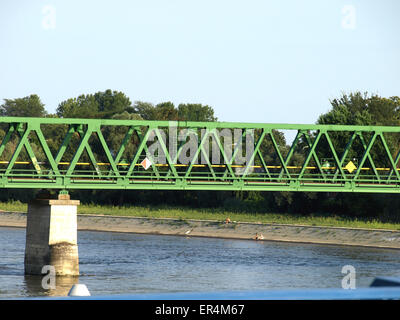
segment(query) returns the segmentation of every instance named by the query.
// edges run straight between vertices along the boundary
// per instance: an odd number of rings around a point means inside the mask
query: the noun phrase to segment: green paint
[[[216,122],[185,122],[93,119],[30,118],[0,117],[0,124],[8,126],[0,145],[0,188],[38,188],[66,190],[71,189],[195,190],[268,191],[337,192],[400,193],[400,174],[397,167],[400,155],[392,156],[383,133],[400,133],[400,127],[286,124],[263,124]],[[170,154],[170,139],[162,140],[161,130],[168,128],[171,123],[177,125],[177,133],[182,129],[188,129],[200,135],[200,131],[205,129],[206,134],[197,141],[197,150],[193,157],[198,160],[202,154],[205,159],[205,163],[193,162],[186,164],[181,164],[177,161],[185,143],[179,144],[179,149]],[[252,147],[253,153],[247,157],[249,163],[242,166],[243,174],[235,173],[235,156],[241,151],[237,146],[226,152],[217,131],[224,129],[232,129],[232,137],[234,128],[242,129],[241,139],[243,148],[246,129],[262,132]],[[67,125],[68,129],[61,144],[53,156],[40,125],[58,125]],[[147,170],[139,164],[148,154],[150,132],[155,133],[161,148],[166,157],[166,164],[158,164],[150,157],[151,165]],[[127,126],[128,130],[114,154],[108,147],[102,126]],[[297,130],[297,134],[286,156],[281,153],[279,144],[273,134],[274,130]],[[354,155],[361,160],[353,173],[344,168],[347,162],[346,158],[356,137],[360,137],[362,154]],[[59,164],[75,133],[80,135],[79,146],[67,167]],[[374,161],[373,146],[378,140],[382,143],[384,154],[390,164],[388,168],[378,168]],[[342,143],[347,145],[340,154],[335,148],[330,137],[331,132],[351,132],[349,140]],[[222,155],[221,163],[214,164],[205,148],[210,136],[214,138],[218,152]],[[304,148],[304,163],[295,167],[289,165],[291,158],[300,147]],[[120,163],[124,151],[130,143],[135,143],[135,154],[126,162]],[[30,135],[38,138],[44,162],[38,161],[37,148],[33,147]],[[95,137],[99,143],[98,151],[93,149],[89,144],[90,137]],[[273,165],[266,160],[270,154],[276,155],[280,165]],[[319,148],[323,135],[326,139],[327,145],[325,155]],[[79,162],[84,150],[89,155],[89,164]],[[260,159],[261,165],[257,165],[258,170],[249,170],[256,157]],[[26,151],[30,161],[19,159],[23,147]],[[269,136],[272,143],[269,150],[265,151],[265,146],[261,148]],[[333,156],[330,167],[322,166],[323,160]],[[95,158],[101,153],[108,163],[98,163]],[[138,135],[139,141],[131,139],[134,133]],[[13,152],[4,152],[13,144]],[[363,167],[367,159],[370,164],[370,168]],[[313,158],[316,166],[308,165]],[[367,136],[372,136],[368,142],[363,139]],[[16,137],[16,145],[9,142]],[[309,132],[317,131],[315,137]],[[89,165],[93,169],[86,169]]]

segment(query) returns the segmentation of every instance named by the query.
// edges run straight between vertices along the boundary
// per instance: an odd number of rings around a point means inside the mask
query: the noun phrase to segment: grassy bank
[[[218,208],[214,209],[197,209],[177,207],[147,207],[143,206],[127,207],[102,206],[92,204],[88,205],[85,204],[78,207],[78,214],[94,214],[137,217],[163,218],[210,220],[217,220],[222,221],[229,217],[232,221],[243,222],[273,223],[282,224],[298,224],[314,226],[322,226],[345,227],[357,228],[380,229],[400,230],[400,224],[384,222],[373,219],[358,219],[349,217],[322,215],[323,214],[306,216],[293,214],[257,213],[257,214],[233,212]],[[27,205],[18,201],[14,202],[0,203],[0,210],[15,212],[27,212]]]

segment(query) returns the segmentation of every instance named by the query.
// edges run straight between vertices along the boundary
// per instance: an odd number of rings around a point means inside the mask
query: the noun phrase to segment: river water
[[[344,265],[352,265],[356,272],[356,288],[368,287],[375,276],[400,276],[400,254],[399,250],[372,248],[243,240],[150,235],[108,232],[78,231],[78,239],[81,275],[77,277],[57,277],[56,288],[46,290],[42,288],[43,276],[24,276],[25,228],[0,227],[0,298],[7,298],[41,296],[65,296],[73,283],[85,283],[92,295],[174,292],[193,292],[230,291],[306,288],[341,288],[342,279],[346,274],[341,273]]]

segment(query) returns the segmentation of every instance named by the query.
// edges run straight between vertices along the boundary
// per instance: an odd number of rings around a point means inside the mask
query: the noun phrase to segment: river
[[[108,232],[78,231],[78,239],[81,275],[77,278],[61,277],[56,278],[56,289],[42,289],[42,276],[24,276],[25,228],[0,227],[0,298],[16,298],[42,296],[65,296],[72,284],[78,282],[86,285],[93,296],[98,295],[170,292],[196,292],[309,288],[341,288],[342,279],[346,274],[341,273],[344,265],[354,266],[356,273],[356,288],[368,287],[375,276],[400,276],[400,255],[398,250],[373,248],[244,240],[152,235]]]

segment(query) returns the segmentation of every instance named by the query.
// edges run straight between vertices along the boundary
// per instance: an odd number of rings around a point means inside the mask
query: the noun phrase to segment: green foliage
[[[332,109],[328,112],[320,116],[317,122],[319,124],[331,124],[354,125],[372,125],[395,126],[400,125],[400,98],[396,97],[384,98],[374,94],[369,96],[367,92],[363,93],[359,92],[354,92],[356,93],[344,94],[339,98],[331,100]]]
[[[344,94],[339,98],[331,100],[332,109],[318,118],[317,124],[365,125],[396,126],[400,125],[400,98],[396,96],[388,98],[381,97],[375,94],[371,95],[367,93],[355,92],[356,93]],[[392,210],[383,209],[388,203],[392,203],[396,195],[385,194],[381,195],[373,194],[336,194],[334,203],[326,194],[320,194],[317,201],[323,205],[329,203],[331,204],[326,208],[333,212],[344,213],[356,216],[373,216],[382,215],[384,211],[386,217],[390,216],[396,220],[399,213],[397,208],[392,208]],[[374,144],[371,153],[374,155],[372,160],[377,167],[386,167],[390,166],[387,154],[379,138]],[[340,155],[345,149],[347,143],[350,139],[352,133],[330,133],[331,141]],[[384,135],[393,159],[395,158],[399,151],[400,143],[400,134],[391,133]],[[353,158],[357,155],[363,154],[365,150],[361,141],[358,137],[354,142],[348,154],[348,158]],[[325,154],[328,149],[328,145],[326,144],[320,151]],[[367,144],[372,136],[364,136],[365,142]],[[366,163],[369,167],[371,164],[367,159]]]
[[[137,101],[134,106],[134,111],[139,115],[145,120],[177,120],[178,115],[175,107],[172,102],[166,102],[160,103],[156,105],[147,102]]]
[[[343,227],[356,228],[378,229],[399,230],[400,228],[398,223],[384,222],[371,218],[360,218],[348,216],[342,216],[322,214],[311,214],[307,216],[297,214],[285,213],[283,214],[271,212],[259,212],[247,210],[239,210],[235,208],[231,210],[222,207],[218,208],[198,208],[179,206],[154,205],[146,206],[141,205],[129,206],[101,205],[93,203],[79,205],[79,214],[91,214],[113,216],[142,217],[163,219],[161,218],[177,219],[177,221],[171,221],[170,224],[190,224],[192,220],[208,220],[213,225],[216,223],[223,223],[228,216],[233,223],[227,227],[234,227],[238,224],[246,222],[273,224],[284,224],[318,226]],[[9,212],[27,212],[27,204],[19,201],[9,201],[7,202],[0,202],[0,209]]]
[[[133,107],[134,112],[141,116],[144,120],[155,120],[157,117],[155,107],[152,103],[139,101],[136,101]]]
[[[319,117],[317,124],[365,125],[394,126],[400,126],[400,97],[383,98],[377,95],[369,95],[366,93],[354,92],[356,93],[344,94],[338,99],[331,100],[332,109]],[[387,156],[381,141],[378,139],[373,148],[373,154],[378,156],[374,160],[376,166],[385,166],[389,165]],[[347,143],[350,139],[352,133],[344,133],[329,134],[336,149],[340,153],[344,151]],[[400,150],[400,134],[391,133],[384,136],[392,156],[394,158]],[[363,154],[364,148],[360,140],[356,139],[347,157],[352,158],[356,155]],[[366,144],[372,136],[365,136]],[[328,149],[327,143],[324,149]]]
[[[156,118],[152,120],[177,120],[178,115],[177,112],[176,108],[172,102],[162,102],[164,103],[160,103],[155,106],[155,116]]]
[[[189,121],[209,121],[207,122],[217,121],[217,119],[214,115],[214,111],[212,107],[207,105],[197,104],[179,104],[177,109],[172,102],[163,102],[156,105],[146,102],[136,101],[133,108],[135,113],[139,114],[144,120],[148,120]]]
[[[110,118],[116,114],[120,114],[127,111],[127,110],[131,110],[131,101],[124,93],[116,91],[112,91],[109,89],[104,92],[98,92],[94,94],[94,98],[97,103],[98,107],[99,115],[95,118]]]
[[[40,99],[35,93],[31,95],[23,98],[11,99],[4,99],[4,103],[0,107],[0,116],[5,116],[26,117],[42,117],[46,116],[46,112],[43,104]]]
[[[81,95],[76,98],[70,98],[60,103],[57,109],[57,116],[65,118],[111,118],[113,115],[122,113],[125,111],[131,111],[132,108],[130,100],[124,93],[108,89],[104,92],[98,92],[94,94]]]
[[[178,117],[180,121],[195,121],[210,122],[217,121],[217,119],[214,115],[214,111],[213,108],[207,105],[197,104],[179,104],[177,114],[178,112]]]

